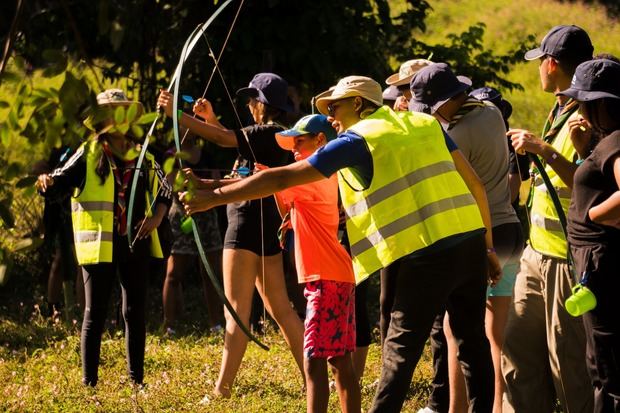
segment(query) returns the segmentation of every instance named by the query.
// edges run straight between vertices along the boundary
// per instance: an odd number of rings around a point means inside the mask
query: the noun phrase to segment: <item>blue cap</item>
[[[254,98],[260,102],[286,112],[292,112],[292,106],[288,96],[288,83],[281,77],[273,73],[258,73],[253,78],[248,87],[242,88],[235,93],[240,97]]]
[[[484,101],[488,101],[492,103],[499,108],[502,114],[503,118],[507,121],[510,117],[513,110],[512,106],[509,101],[505,100],[497,89],[487,86],[485,86],[474,90],[469,93],[469,95],[477,99]]]
[[[413,111],[432,114],[447,101],[459,93],[468,89],[472,83],[469,78],[462,76],[456,76],[446,63],[435,63],[421,69],[415,74],[411,80],[410,87],[412,93],[412,97],[409,103],[409,109]]]
[[[278,145],[286,150],[292,150],[294,146],[294,137],[309,134],[317,134],[323,131],[328,141],[336,138],[337,134],[325,115],[314,114],[305,116],[299,120],[297,122],[292,128],[275,134]]]
[[[551,56],[561,61],[572,61],[583,62],[592,58],[593,50],[593,46],[587,33],[580,27],[573,25],[560,25],[552,28],[543,39],[540,46],[525,53],[525,60],[534,60],[546,56]]]
[[[556,94],[567,96],[575,99],[579,101],[590,101],[605,98],[620,99],[620,65],[616,62],[606,59],[595,59],[580,64],[576,69],[569,88]]]

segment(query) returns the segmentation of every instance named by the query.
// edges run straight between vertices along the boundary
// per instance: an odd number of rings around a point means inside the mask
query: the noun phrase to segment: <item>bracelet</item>
[[[577,166],[581,165],[586,160],[584,159],[577,159],[575,163],[576,163]]]
[[[180,109],[178,109],[177,112],[177,118],[180,119],[181,119],[184,112]]]
[[[486,251],[487,254],[491,254],[496,253],[496,251],[494,247],[490,247],[492,248],[487,248]]]

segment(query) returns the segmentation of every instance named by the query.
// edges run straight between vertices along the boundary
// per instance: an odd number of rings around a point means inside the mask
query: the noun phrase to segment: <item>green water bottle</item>
[[[595,308],[597,304],[596,298],[593,292],[583,284],[579,283],[572,288],[572,294],[565,302],[566,311],[573,317],[578,317]]]

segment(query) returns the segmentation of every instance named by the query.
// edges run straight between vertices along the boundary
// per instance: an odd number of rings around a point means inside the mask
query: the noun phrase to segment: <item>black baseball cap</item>
[[[472,83],[470,79],[464,76],[456,76],[446,63],[435,63],[423,68],[414,74],[410,84],[410,88],[412,93],[412,97],[409,103],[409,110],[414,111],[432,114],[447,101],[459,93],[464,91],[471,87]]]
[[[525,55],[525,60],[534,60],[546,56],[551,56],[561,61],[572,61],[581,62],[591,59],[594,49],[588,34],[580,27],[573,25],[560,25],[552,28],[542,40],[540,47],[528,51]]]
[[[259,73],[254,76],[248,87],[242,88],[235,93],[240,97],[254,98],[258,101],[286,112],[292,112],[292,106],[288,96],[288,83],[283,78],[275,73]]]
[[[567,96],[579,101],[590,101],[605,98],[620,99],[620,64],[611,60],[605,59],[597,59],[583,62],[577,67],[569,88],[556,94],[560,95]]]

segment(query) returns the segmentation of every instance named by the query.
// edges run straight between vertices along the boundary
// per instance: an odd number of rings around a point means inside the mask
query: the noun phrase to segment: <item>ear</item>
[[[547,74],[552,73],[558,70],[559,69],[559,65],[557,60],[555,58],[551,58],[551,57],[547,59]]]
[[[358,96],[357,95],[354,99],[354,109],[356,112],[360,110],[363,104],[362,98]]]
[[[326,135],[322,132],[320,132],[316,135],[318,147],[319,146],[323,146],[327,143],[327,139]]]

